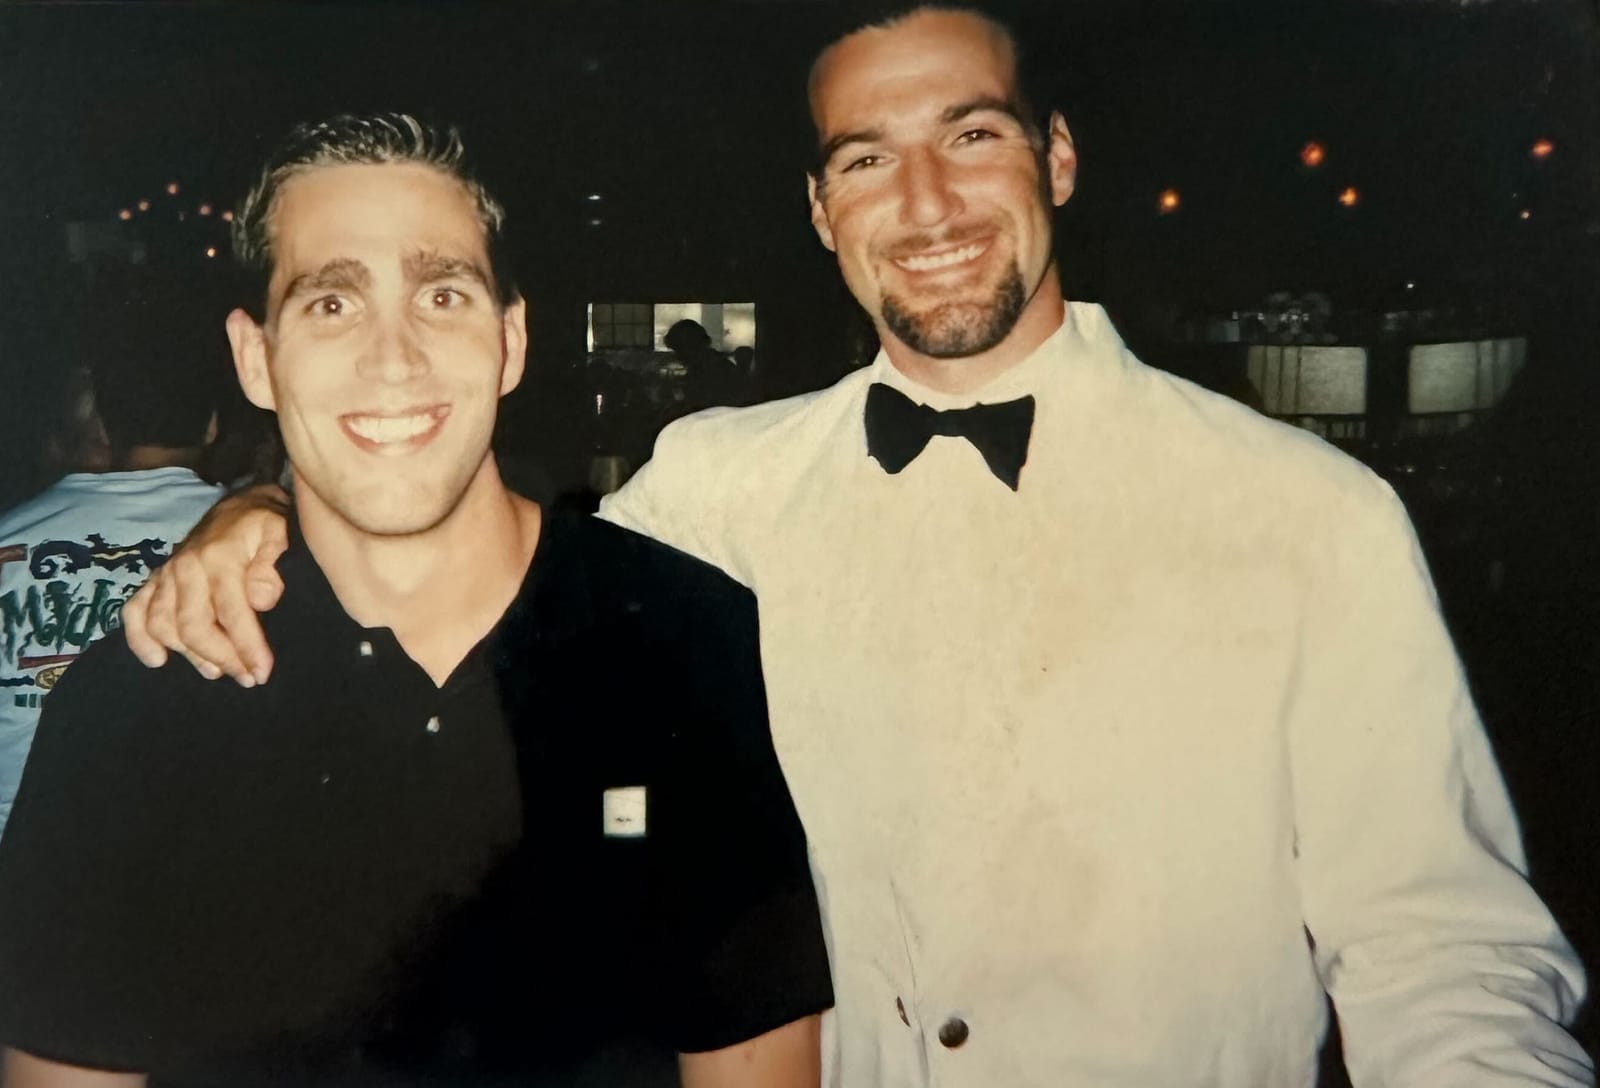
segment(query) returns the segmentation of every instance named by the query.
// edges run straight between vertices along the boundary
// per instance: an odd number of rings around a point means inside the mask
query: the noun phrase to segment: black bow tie
[[[981,404],[966,408],[941,411],[916,403],[891,386],[877,383],[870,386],[864,411],[868,452],[888,474],[898,474],[920,454],[933,435],[958,436],[967,439],[980,453],[994,475],[1014,491],[1018,489],[1021,470],[1026,461],[1036,402],[1031,395],[999,404]]]

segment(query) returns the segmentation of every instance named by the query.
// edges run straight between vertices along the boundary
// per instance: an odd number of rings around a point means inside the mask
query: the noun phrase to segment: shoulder
[[[148,721],[165,721],[170,728],[140,737],[140,743],[153,743],[162,735],[196,720],[196,712],[228,691],[205,679],[176,654],[162,668],[147,668],[133,655],[119,629],[89,646],[63,673],[46,700],[40,727],[41,733],[92,729],[99,745]]]
[[[1295,503],[1307,502],[1319,506],[1386,498],[1389,488],[1359,461],[1306,430],[1262,415],[1251,407],[1179,377],[1133,360],[1130,354],[1125,391],[1128,418],[1138,419],[1167,466],[1165,471],[1186,486],[1203,480],[1211,493],[1244,491]]]
[[[19,542],[8,538],[31,532],[43,523],[47,523],[59,515],[71,505],[70,497],[74,491],[72,484],[74,477],[69,476],[31,497],[15,507],[0,514],[0,547]]]
[[[682,418],[664,429],[657,441],[654,459],[702,456],[719,459],[748,453],[776,443],[788,449],[808,433],[825,434],[833,420],[853,410],[870,381],[867,370],[856,371],[823,390],[741,408],[714,408]]]
[[[599,604],[652,601],[662,604],[703,607],[720,605],[732,609],[754,608],[754,598],[750,591],[716,566],[669,545],[597,517],[570,516],[552,522],[552,531],[563,533],[580,555],[591,592]]]
[[[667,427],[656,440],[653,456],[627,484],[601,502],[599,515],[704,557],[748,582],[753,575],[749,568],[749,539],[769,531],[772,504],[786,501],[790,482],[814,474],[820,462],[851,448],[839,438],[847,427],[860,432],[860,404],[870,375],[862,370],[819,392],[739,409],[713,409],[684,418]]]

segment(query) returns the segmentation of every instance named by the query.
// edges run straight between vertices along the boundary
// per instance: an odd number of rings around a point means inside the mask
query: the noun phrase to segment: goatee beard
[[[992,297],[986,301],[954,301],[936,304],[925,311],[913,312],[892,295],[885,295],[881,307],[881,318],[891,333],[913,351],[932,358],[959,358],[980,354],[998,345],[1013,329],[1022,312],[1027,297],[1019,270],[1014,261],[1007,274],[997,286]]]

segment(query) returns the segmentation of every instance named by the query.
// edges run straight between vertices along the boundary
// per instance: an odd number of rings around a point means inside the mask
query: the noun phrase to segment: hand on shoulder
[[[121,615],[129,649],[149,668],[164,665],[171,650],[180,653],[208,680],[227,675],[246,687],[267,681],[274,661],[255,613],[271,609],[281,597],[284,585],[274,566],[288,545],[288,498],[281,488],[268,483],[221,499],[195,528],[173,555],[126,604]]]

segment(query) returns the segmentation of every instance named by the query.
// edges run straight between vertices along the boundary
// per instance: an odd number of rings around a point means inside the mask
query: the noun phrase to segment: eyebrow
[[[430,251],[419,251],[404,257],[402,266],[407,278],[415,282],[433,282],[447,279],[462,278],[474,281],[486,290],[490,290],[490,281],[486,272],[475,262]]]
[[[940,116],[941,123],[947,124],[962,120],[975,113],[994,112],[1007,116],[1019,125],[1027,126],[1016,103],[1007,99],[990,95],[982,95],[948,107]]]
[[[880,141],[884,138],[882,129],[873,128],[852,131],[839,134],[826,141],[822,146],[820,152],[820,161],[824,166],[831,161],[836,153],[845,146],[856,143],[871,143]]]
[[[359,260],[352,258],[334,258],[312,271],[295,276],[288,284],[283,292],[280,304],[306,292],[317,290],[363,288],[370,286],[372,277],[369,269]]]
[[[1026,124],[1016,103],[1006,98],[990,95],[983,95],[954,104],[942,111],[939,117],[939,124],[950,124],[964,119],[976,113],[995,112],[1004,115],[1025,128]],[[841,133],[827,140],[820,149],[820,161],[825,167],[839,150],[854,143],[873,143],[885,139],[882,128],[868,128]]]

